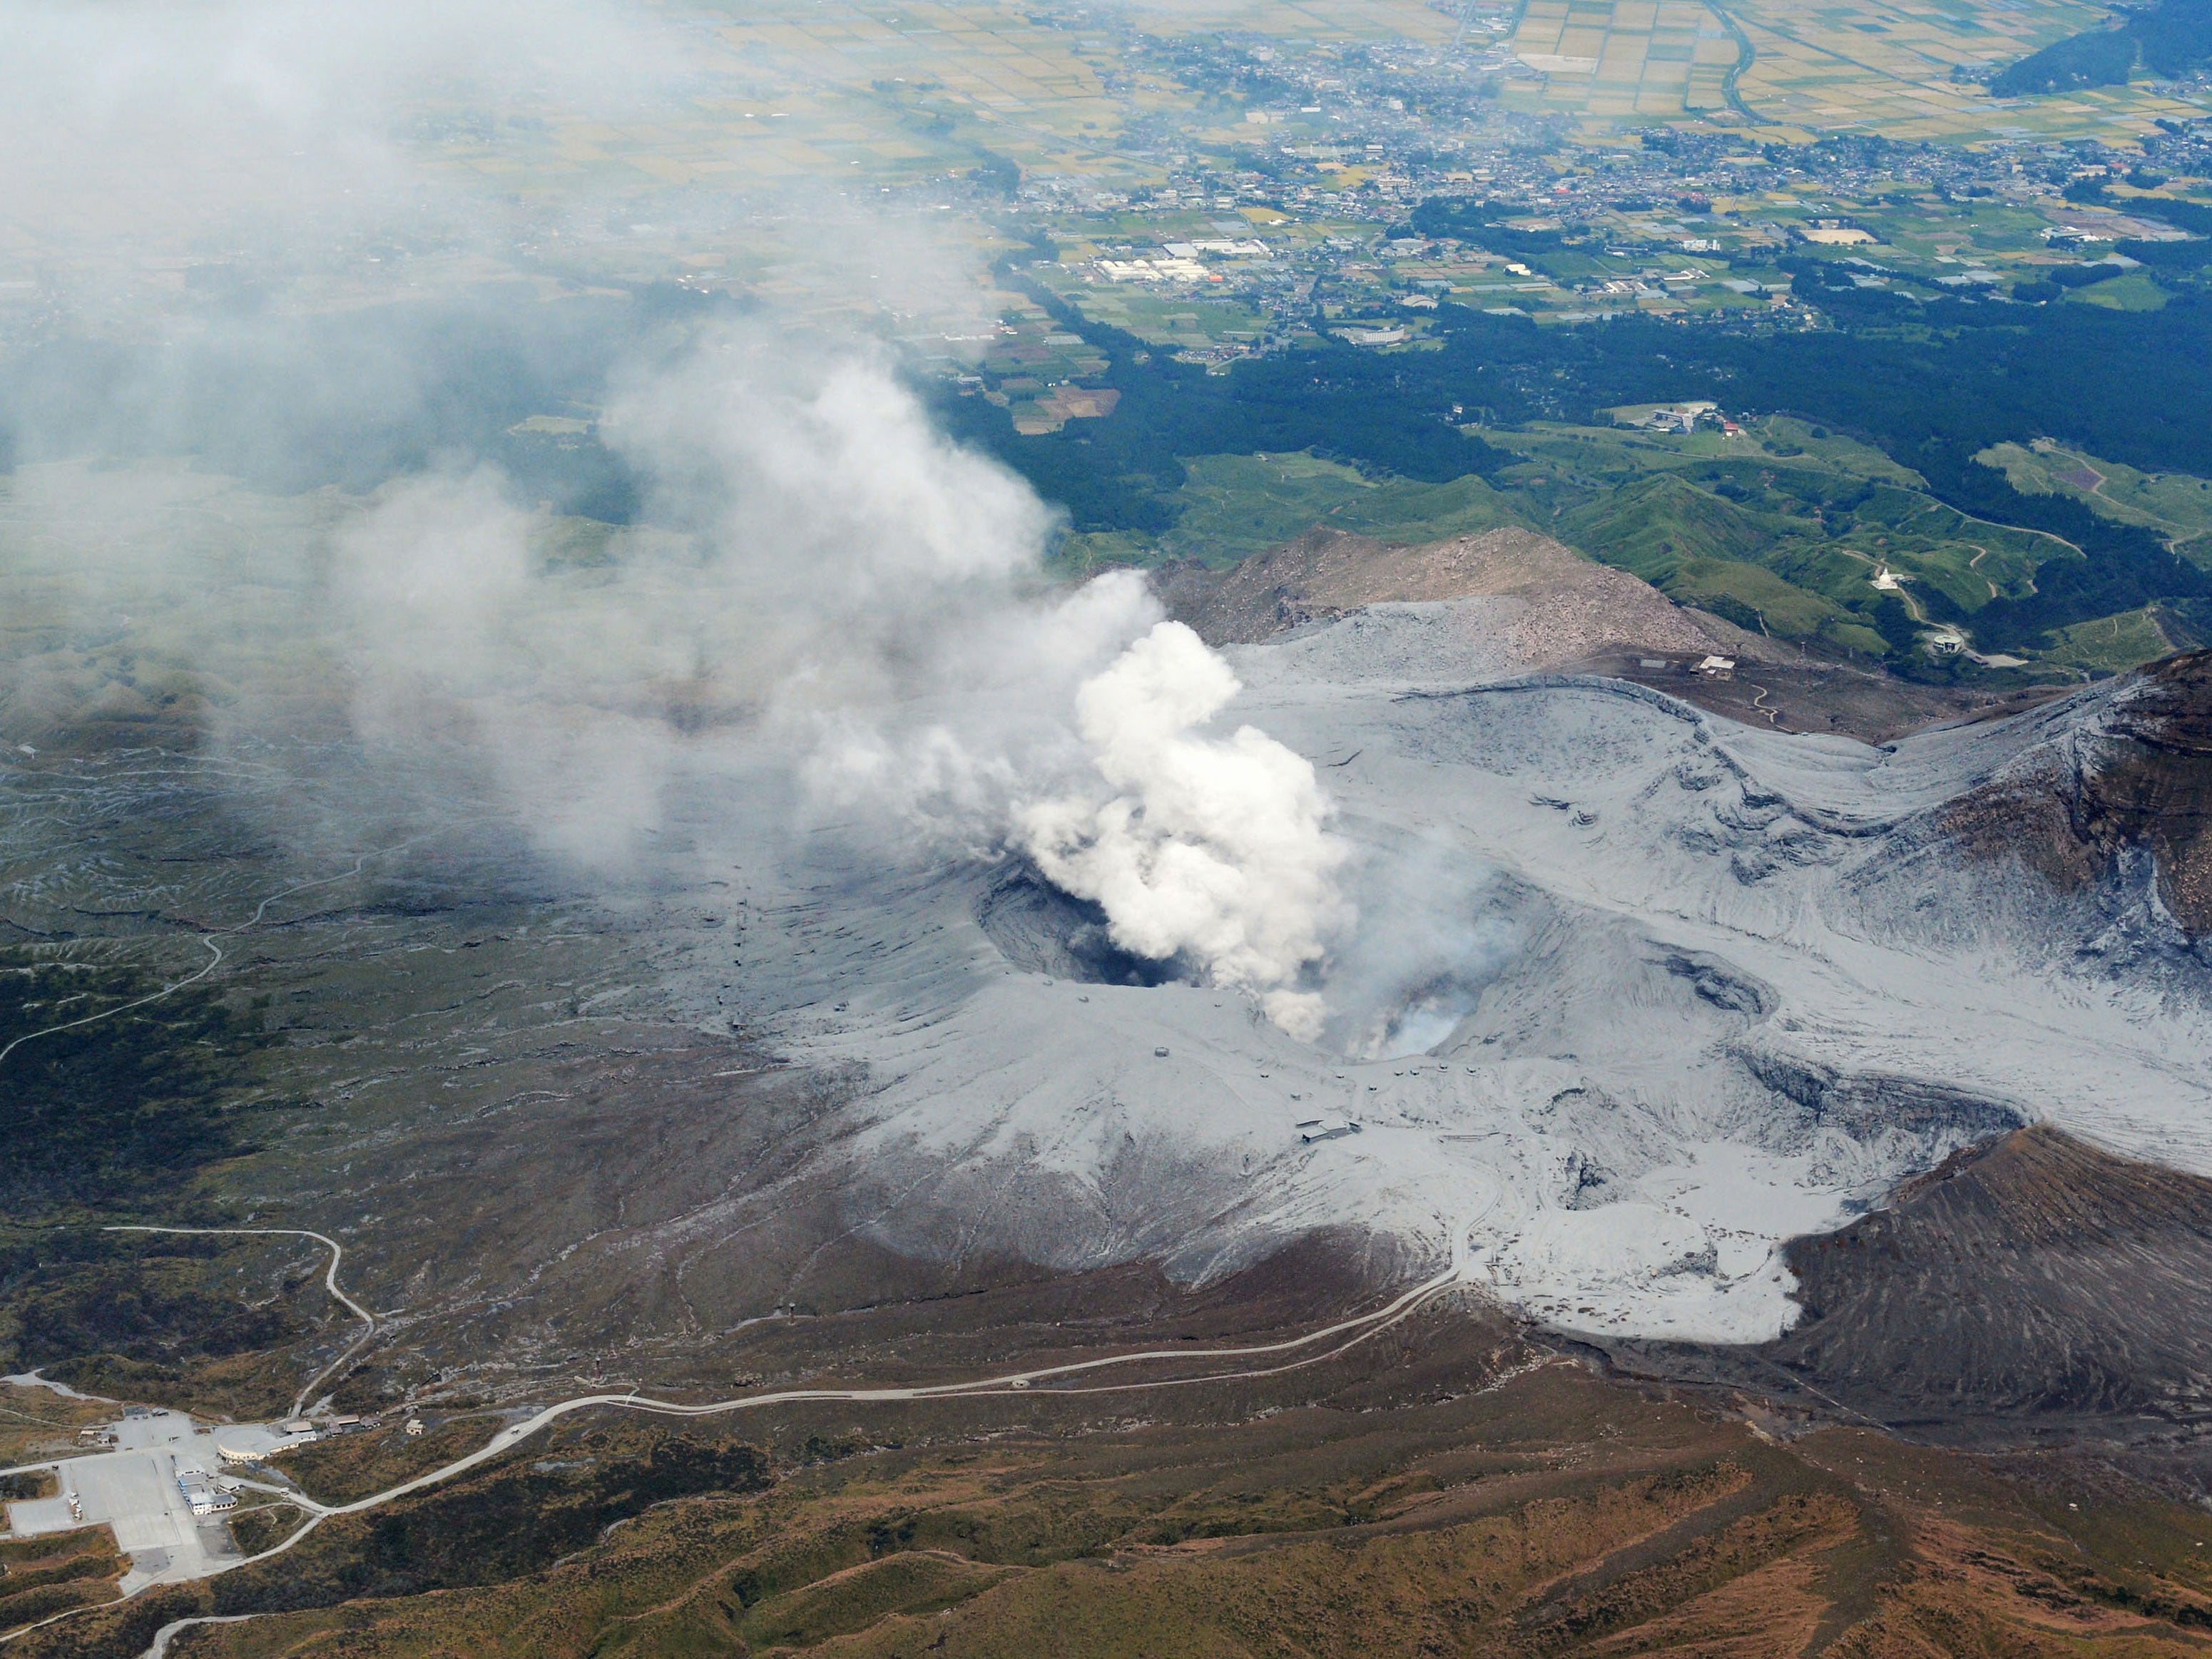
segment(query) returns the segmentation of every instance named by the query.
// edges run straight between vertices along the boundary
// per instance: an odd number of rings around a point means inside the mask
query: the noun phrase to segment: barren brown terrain
[[[135,1654],[159,1623],[204,1612],[258,1617],[192,1629],[173,1650],[195,1656],[510,1654],[1027,1656],[1690,1654],[2153,1655],[2203,1651],[2212,1613],[2211,1520],[2087,1462],[1977,1457],[1844,1425],[1783,1436],[1763,1409],[1613,1380],[1463,1304],[1300,1377],[1157,1392],[915,1404],[860,1414],[843,1406],[793,1408],[742,1441],[597,1416],[449,1488],[322,1531],[294,1555],[27,1640],[29,1654]]]
[[[1376,604],[1510,598],[1522,602],[1504,631],[1503,647],[1532,669],[1572,659],[1608,644],[1632,643],[1655,650],[1796,658],[1796,650],[1755,636],[1714,617],[1682,611],[1637,577],[1589,560],[1536,532],[1508,527],[1424,546],[1397,545],[1319,527],[1297,539],[1218,571],[1185,564],[1163,573],[1160,587],[1170,607],[1212,644],[1254,642]]]
[[[1554,538],[1511,527],[1420,546],[1395,544],[1319,527],[1302,538],[1221,569],[1189,562],[1164,567],[1154,581],[1170,611],[1214,645],[1259,642],[1381,605],[1488,601],[1466,620],[1500,672],[1583,673],[1640,684],[1759,729],[1834,732],[1879,744],[1927,725],[2013,714],[2057,694],[2050,685],[2014,690],[1908,682],[1874,666],[1826,659],[1671,600],[1636,575],[1585,558]],[[1726,673],[1698,672],[1697,665],[1715,655],[1735,665]]]

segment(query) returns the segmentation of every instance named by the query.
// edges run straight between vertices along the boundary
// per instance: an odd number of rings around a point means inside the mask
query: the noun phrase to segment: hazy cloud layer
[[[1313,973],[1349,915],[1335,888],[1344,854],[1310,765],[1254,730],[1206,731],[1237,690],[1229,670],[1126,572],[1071,589],[1044,569],[1054,514],[1011,471],[945,439],[877,348],[793,337],[786,322],[703,323],[603,294],[550,306],[512,263],[412,299],[379,289],[358,238],[445,228],[448,257],[575,214],[585,192],[530,198],[439,160],[441,131],[541,131],[544,121],[683,110],[716,70],[711,35],[643,9],[587,1],[117,0],[100,4],[0,0],[0,222],[37,227],[57,262],[40,279],[104,325],[41,340],[0,376],[0,437],[30,470],[11,489],[6,533],[39,556],[18,601],[56,619],[54,639],[10,693],[64,707],[86,669],[78,639],[106,640],[131,667],[98,692],[109,715],[136,718],[185,686],[214,744],[286,738],[333,709],[385,764],[452,768],[505,805],[551,857],[609,876],[634,866],[675,784],[766,768],[787,784],[798,819],[830,820],[885,860],[1032,854],[1053,877],[1103,905],[1121,945],[1261,994],[1287,1027],[1319,1030]],[[973,303],[975,271],[916,233],[817,202],[818,236],[850,289],[941,313]],[[510,439],[558,408],[591,415],[587,453],[610,470],[632,522],[616,529],[553,518]],[[247,501],[174,469],[91,470],[72,460],[187,455],[295,500],[251,505],[284,533],[221,521]],[[173,264],[266,290],[235,305],[132,281]],[[694,233],[741,252],[745,233],[700,191],[676,201]]]
[[[601,115],[634,112],[678,94],[696,76],[679,37],[641,8],[583,0],[5,0],[0,5],[0,217],[36,225],[63,249],[111,237],[120,248],[156,234],[191,234],[204,254],[231,252],[242,236],[267,249],[395,210],[425,181],[407,152],[410,125],[446,114],[495,118],[522,105]]]

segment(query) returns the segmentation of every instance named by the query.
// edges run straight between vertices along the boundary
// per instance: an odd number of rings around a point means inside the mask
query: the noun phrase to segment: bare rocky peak
[[[1608,646],[1633,645],[1654,651],[1772,660],[1795,658],[1796,653],[1710,616],[1682,609],[1634,575],[1591,562],[1548,537],[1516,526],[1419,546],[1400,546],[1322,527],[1224,570],[1184,562],[1163,570],[1157,585],[1166,605],[1212,644],[1255,643],[1377,605],[1492,599],[1516,602],[1497,609],[1492,624],[1510,634],[1522,667],[1540,667],[1579,660]]]
[[[2082,702],[2050,742],[1946,809],[1942,828],[1964,849],[1988,858],[2017,856],[2065,890],[2077,890],[2103,879],[2127,853],[2148,850],[2155,864],[2160,900],[2177,921],[2195,938],[2212,930],[2212,650],[2184,653],[2148,665],[2100,697]]]

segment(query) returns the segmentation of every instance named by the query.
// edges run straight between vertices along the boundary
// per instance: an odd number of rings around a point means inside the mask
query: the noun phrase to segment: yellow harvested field
[[[1738,48],[1713,12],[1694,0],[1531,0],[1512,44],[1522,64],[1543,77],[1536,100],[1545,107],[1571,110],[1593,118],[1663,120],[1724,106],[1722,80],[1738,58]],[[1512,88],[1518,98],[1528,98],[1527,82]]]
[[[1504,97],[1515,107],[1574,113],[1594,125],[1698,118],[1784,138],[1829,131],[1858,131],[1902,139],[1972,139],[2001,137],[2121,136],[2146,129],[2157,117],[2201,117],[2203,109],[2159,96],[2142,86],[2085,92],[2065,98],[1996,101],[1972,80],[1952,80],[1952,70],[2008,64],[2054,40],[2100,26],[2106,9],[2075,0],[2018,0],[2002,8],[1940,0],[1852,0],[1809,7],[1794,0],[1530,0],[1512,44],[1525,77],[1508,82]]]

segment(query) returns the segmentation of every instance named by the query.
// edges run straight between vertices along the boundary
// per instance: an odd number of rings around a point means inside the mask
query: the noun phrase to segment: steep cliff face
[[[2212,1414],[2212,1180],[2114,1156],[2041,1125],[1960,1153],[1901,1188],[1893,1204],[1837,1233],[1794,1241],[1788,1251],[1807,1316],[1796,1330],[1760,1351],[1771,1360],[1854,1409],[1899,1426],[2002,1414],[2160,1418],[2186,1424]]]
[[[2212,653],[2200,650],[2152,665],[2121,689],[2071,742],[2051,748],[2033,765],[2016,769],[1960,797],[1943,813],[1943,829],[1964,850],[1985,859],[2014,855],[2064,890],[2077,891],[2102,880],[2132,851],[2148,851],[2157,866],[2159,895],[2167,909],[2192,938],[2212,930]]]

